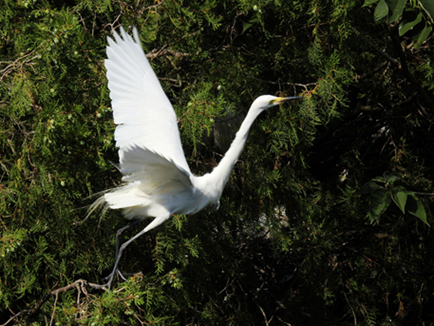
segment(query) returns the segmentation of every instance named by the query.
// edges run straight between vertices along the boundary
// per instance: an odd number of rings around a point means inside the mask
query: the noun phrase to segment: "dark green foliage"
[[[365,0],[364,6],[369,6],[375,4],[374,16],[376,21],[385,20],[389,23],[394,24],[399,24],[399,36],[406,35],[412,37],[414,43],[414,47],[417,48],[422,45],[431,34],[433,22],[434,22],[434,3],[429,0],[410,1],[404,0]]]
[[[422,202],[416,195],[414,192],[410,191],[399,185],[397,187],[394,183],[401,178],[391,174],[385,173],[383,177],[376,177],[360,188],[359,194],[369,194],[368,216],[372,222],[377,222],[380,217],[389,206],[392,200],[403,213],[407,212],[419,218],[428,225],[427,220],[426,211]]]
[[[427,325],[434,323],[433,287],[434,247],[432,205],[434,171],[433,100],[432,6],[430,1],[340,1],[190,0],[139,1],[83,0],[79,1],[5,0],[0,3],[0,324],[38,325],[53,324],[115,325],[119,324],[202,325]],[[127,224],[119,212],[110,212],[102,219],[95,213],[84,221],[91,196],[120,184],[120,175],[112,163],[118,161],[113,139],[113,125],[104,66],[106,39],[118,25],[138,27],[144,49],[177,113],[185,154],[193,172],[200,174],[211,171],[225,151],[218,132],[233,136],[254,98],[262,94],[306,96],[306,100],[264,112],[254,124],[245,149],[230,178],[217,212],[209,208],[193,216],[173,216],[169,222],[130,245],[120,263],[124,272],[141,272],[126,282],[116,281],[112,293],[91,289],[86,282],[101,283],[114,264],[116,230]],[[121,235],[123,241],[138,232],[147,222],[142,223]]]

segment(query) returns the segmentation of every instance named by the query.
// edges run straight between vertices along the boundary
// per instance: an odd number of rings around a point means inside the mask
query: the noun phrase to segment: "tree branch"
[[[10,64],[0,71],[1,74],[2,72],[2,76],[0,78],[0,82],[9,74],[14,71],[18,69],[23,69],[21,68],[25,65],[30,65],[34,64],[32,62],[33,60],[38,58],[39,56],[40,55],[36,55],[31,58],[27,59],[25,59],[35,52],[35,49],[12,62],[10,61],[0,61],[0,64],[5,63],[10,63]]]
[[[55,290],[51,290],[45,294],[45,295],[32,309],[20,311],[9,319],[8,321],[0,326],[6,326],[15,319],[22,315],[32,315],[36,313],[44,302],[45,302],[50,295],[55,295],[55,300],[54,307],[49,325],[51,325],[54,319],[54,315],[56,307],[58,296],[60,293],[65,292],[71,289],[76,288],[80,291],[82,291],[87,297],[88,293],[85,287],[88,285],[92,287],[96,287],[99,285],[92,283],[88,282],[83,279],[79,279],[70,284],[63,287]],[[53,287],[54,289],[58,285],[58,281]],[[106,287],[100,287],[101,289],[108,290]]]
[[[168,55],[172,55],[178,58],[187,56],[191,56],[190,55],[189,53],[179,52],[173,50],[167,49],[163,49],[166,47],[164,46],[163,48],[158,50],[156,49],[153,50],[146,54],[146,57],[149,59],[154,58],[159,56]]]

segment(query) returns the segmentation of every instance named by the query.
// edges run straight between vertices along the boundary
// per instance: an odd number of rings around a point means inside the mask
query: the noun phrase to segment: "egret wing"
[[[162,190],[171,192],[171,188],[192,188],[190,173],[177,164],[173,161],[147,148],[138,147],[133,145],[124,149],[124,163],[120,170],[124,175],[123,180],[129,183],[133,182],[137,184],[137,187],[144,191],[147,196],[151,196],[162,191]]]
[[[105,62],[115,124],[117,124],[115,132],[116,145],[119,149],[120,167],[122,168],[125,162],[128,146],[135,145],[146,148],[159,154],[171,161],[188,173],[191,173],[182,150],[176,115],[170,102],[163,90],[157,78],[141,47],[137,30],[133,29],[134,39],[121,27],[121,36],[114,32],[114,40],[108,37],[107,58]]]
[[[124,175],[123,179],[126,184],[105,195],[105,199],[111,208],[125,208],[135,206],[146,206],[152,203],[155,198],[164,194],[164,197],[171,198],[172,195],[193,191],[193,187],[190,177],[190,173],[172,161],[151,150],[133,145],[124,147],[124,162],[120,170]]]

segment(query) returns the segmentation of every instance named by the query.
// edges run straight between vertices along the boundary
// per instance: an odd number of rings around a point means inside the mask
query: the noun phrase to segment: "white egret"
[[[119,148],[120,170],[123,175],[123,185],[107,191],[92,205],[91,210],[101,205],[111,209],[122,209],[126,218],[135,221],[118,231],[117,236],[128,227],[147,218],[155,218],[144,229],[119,247],[117,243],[115,264],[112,273],[107,277],[108,281],[104,286],[110,287],[115,274],[122,276],[118,269],[119,261],[125,248],[133,241],[145,233],[168,220],[171,215],[196,213],[211,204],[218,206],[223,189],[229,178],[232,169],[243,149],[252,123],[261,112],[270,107],[289,101],[300,99],[303,97],[277,97],[269,95],[260,96],[253,103],[249,111],[229,149],[217,167],[210,173],[199,177],[192,174],[185,158],[181,144],[176,115],[141,47],[137,30],[133,29],[134,40],[121,26],[121,36],[114,32],[114,40],[108,37],[106,68],[115,125],[115,144]]]

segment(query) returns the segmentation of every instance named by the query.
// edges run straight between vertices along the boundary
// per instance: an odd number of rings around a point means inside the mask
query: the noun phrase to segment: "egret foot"
[[[116,274],[124,281],[128,281],[127,277],[129,276],[133,276],[133,277],[139,274],[142,275],[144,274],[141,271],[136,273],[125,273],[126,277],[124,275],[119,269],[116,269],[112,271],[112,273],[107,276],[103,278],[103,281],[107,281],[107,283],[100,285],[95,285],[91,287],[98,288],[107,288],[109,292],[110,291],[112,282]]]

